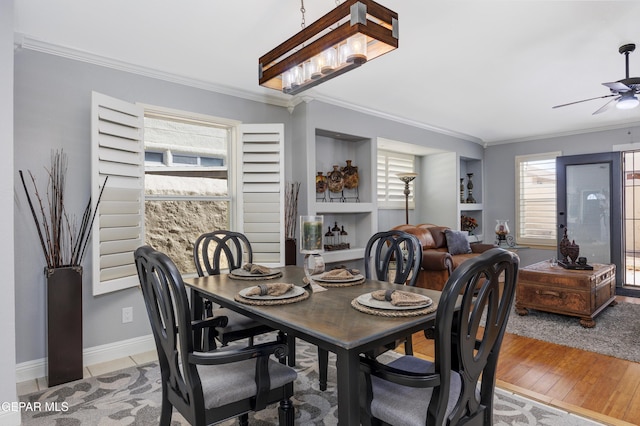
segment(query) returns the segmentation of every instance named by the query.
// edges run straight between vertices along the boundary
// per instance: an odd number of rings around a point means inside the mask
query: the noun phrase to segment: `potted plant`
[[[470,235],[471,235],[473,231],[478,225],[478,223],[476,219],[472,217],[464,215],[461,215],[461,230],[466,231],[468,231]]]
[[[33,174],[29,172],[31,191],[28,186],[23,171],[19,171],[21,180],[37,232],[46,264],[44,271],[46,279],[47,305],[47,369],[49,386],[83,378],[82,341],[82,265],[96,212],[98,201],[94,210],[90,199],[79,222],[65,209],[65,188],[67,172],[67,156],[61,151],[52,151],[50,168],[46,170],[48,174],[48,184],[44,201]]]

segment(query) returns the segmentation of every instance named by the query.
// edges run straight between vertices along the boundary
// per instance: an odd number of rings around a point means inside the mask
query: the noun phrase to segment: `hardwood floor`
[[[612,425],[640,425],[640,363],[632,362],[511,334],[506,334],[502,346],[498,366],[498,386],[533,399]],[[423,334],[415,334],[413,338],[414,355],[433,359],[433,341],[425,339]],[[617,300],[640,304],[640,300],[619,297]]]

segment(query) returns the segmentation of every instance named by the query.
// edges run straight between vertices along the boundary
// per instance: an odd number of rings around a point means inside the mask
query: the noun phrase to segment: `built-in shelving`
[[[458,199],[458,216],[465,215],[474,218],[478,222],[479,226],[472,231],[472,235],[469,236],[470,241],[477,242],[483,241],[486,228],[483,215],[484,211],[483,206],[482,160],[460,157],[459,162],[459,179],[461,179],[463,184],[463,190]],[[473,186],[472,191],[472,196],[475,202],[471,203],[467,202],[469,195],[469,189],[467,188],[469,180],[468,174],[473,174],[472,179]]]
[[[326,130],[316,129],[315,136],[308,150],[314,157],[311,164],[315,164],[315,170],[307,170],[308,187],[312,192],[308,198],[307,211],[313,215],[322,215],[324,219],[324,232],[336,224],[348,233],[346,240],[350,245],[350,249],[323,252],[323,257],[326,263],[344,262],[362,259],[364,255],[364,248],[368,240],[375,232],[377,228],[377,214],[375,186],[376,165],[374,161],[374,149],[371,139]],[[325,175],[332,170],[334,165],[341,167],[346,166],[346,160],[351,160],[353,166],[358,166],[359,182],[357,194],[360,201],[329,201],[328,196],[322,201],[318,201],[315,192],[315,180],[317,173],[321,171]],[[345,190],[345,195],[352,197],[356,192],[352,190]],[[340,194],[331,194],[335,196]]]

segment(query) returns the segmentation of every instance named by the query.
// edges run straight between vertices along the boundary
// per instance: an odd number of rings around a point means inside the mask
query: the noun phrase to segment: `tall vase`
[[[84,378],[83,377],[82,295],[82,267],[64,267],[45,269],[47,285],[47,336],[48,386],[52,386]]]
[[[468,194],[466,201],[468,203],[476,203],[475,199],[473,197],[472,192],[474,187],[472,177],[473,179],[473,173],[467,173],[468,180],[467,184]]]

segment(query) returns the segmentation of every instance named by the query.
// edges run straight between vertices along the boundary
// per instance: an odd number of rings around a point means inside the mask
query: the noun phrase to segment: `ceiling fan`
[[[640,103],[636,96],[640,91],[640,77],[629,77],[629,54],[635,50],[636,44],[625,44],[619,48],[619,53],[625,55],[626,69],[626,78],[614,82],[602,83],[605,86],[609,88],[611,93],[606,95],[583,100],[554,106],[552,108],[557,108],[597,99],[615,97],[593,113],[593,115],[601,113],[606,111],[614,105],[619,109],[631,109],[637,107]]]

